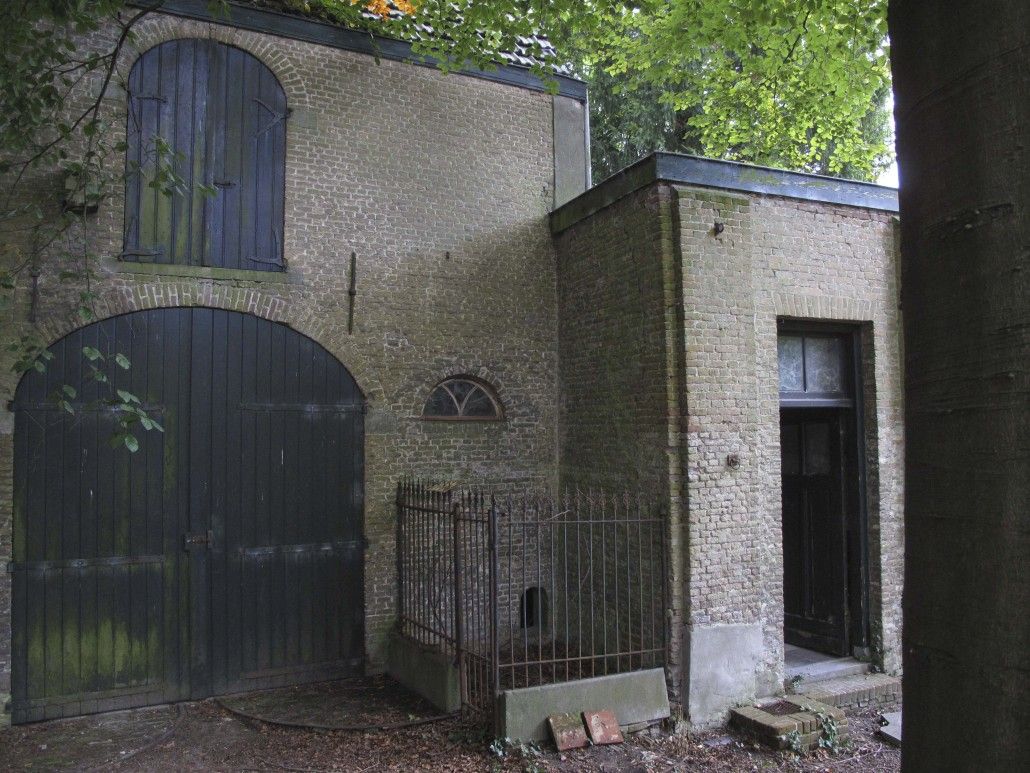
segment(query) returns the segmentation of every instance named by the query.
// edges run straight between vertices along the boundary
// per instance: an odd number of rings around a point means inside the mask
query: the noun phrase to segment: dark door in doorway
[[[363,652],[363,397],[345,367],[321,346],[285,326],[245,314],[205,308],[143,310],[92,324],[51,345],[48,368],[25,375],[15,396],[15,469],[14,484],[12,720],[25,722],[361,673]],[[164,432],[137,430],[138,452],[110,447],[120,414],[106,401],[116,388],[133,393],[163,426]],[[90,362],[115,363],[119,352],[131,359],[131,368],[105,367],[112,389],[91,376]],[[75,403],[73,413],[62,410],[52,395],[63,394]]]
[[[786,643],[835,654],[849,655],[868,646],[868,611],[867,540],[863,487],[862,409],[858,329],[780,320],[778,344],[780,421],[781,429],[782,521],[784,572],[784,626]]]
[[[848,614],[846,528],[846,499],[844,495],[845,456],[843,450],[845,410],[796,408],[781,410],[782,531],[783,535],[785,641],[789,644],[841,655],[848,654]]]

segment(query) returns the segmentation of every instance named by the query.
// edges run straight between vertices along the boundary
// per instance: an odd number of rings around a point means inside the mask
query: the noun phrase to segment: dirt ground
[[[385,773],[389,771],[489,771],[625,772],[711,771],[900,771],[900,751],[876,738],[878,711],[850,712],[851,747],[835,755],[824,751],[801,758],[785,752],[774,752],[724,731],[680,737],[653,728],[629,736],[623,745],[590,748],[560,755],[547,745],[542,749],[493,747],[472,725],[455,718],[400,729],[369,731],[320,731],[273,725],[229,712],[225,706],[257,714],[263,705],[255,698],[248,703],[205,701],[0,729],[0,770],[155,771],[186,770],[252,771],[349,771],[353,773]],[[430,717],[424,704],[407,703],[388,712],[374,711],[384,725]],[[302,722],[305,712],[286,699],[288,714],[276,718]],[[372,715],[364,712],[363,723]]]

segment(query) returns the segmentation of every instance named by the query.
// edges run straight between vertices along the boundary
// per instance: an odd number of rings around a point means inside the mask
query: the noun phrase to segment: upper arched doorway
[[[19,722],[185,699],[361,673],[363,654],[363,396],[347,369],[321,346],[285,326],[246,314],[207,308],[171,308],[136,312],[98,322],[72,333],[50,347],[53,357],[45,373],[27,373],[16,392],[13,575],[13,721]],[[110,360],[120,351],[132,361],[130,369],[109,368],[115,386],[133,392],[164,425],[165,432],[138,432],[140,447],[136,454],[110,448],[117,417],[94,402],[103,388],[89,378],[82,347],[93,347]],[[49,396],[66,383],[76,389],[76,413],[62,412]]]
[[[284,270],[283,249],[287,104],[284,90],[272,71],[253,54],[215,40],[205,38],[168,40],[144,52],[131,67],[127,87],[125,235],[122,259],[129,261],[268,271]],[[163,184],[155,184],[157,171],[171,165],[181,179],[181,190],[168,197]]]

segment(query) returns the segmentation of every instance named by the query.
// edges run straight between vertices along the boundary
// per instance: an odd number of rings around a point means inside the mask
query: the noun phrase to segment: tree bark
[[[1030,4],[1025,0],[892,0],[889,15],[901,184],[902,292],[905,327],[906,462],[904,634],[904,713],[903,767],[906,771],[1025,770],[1030,763]]]

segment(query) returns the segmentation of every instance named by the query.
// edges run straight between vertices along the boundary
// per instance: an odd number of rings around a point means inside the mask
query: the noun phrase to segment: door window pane
[[[778,340],[779,388],[781,392],[804,392],[803,351],[803,344],[801,336],[780,336]]]
[[[841,339],[834,337],[808,337],[805,341],[805,358],[806,391],[820,393],[839,393],[843,391]]]

